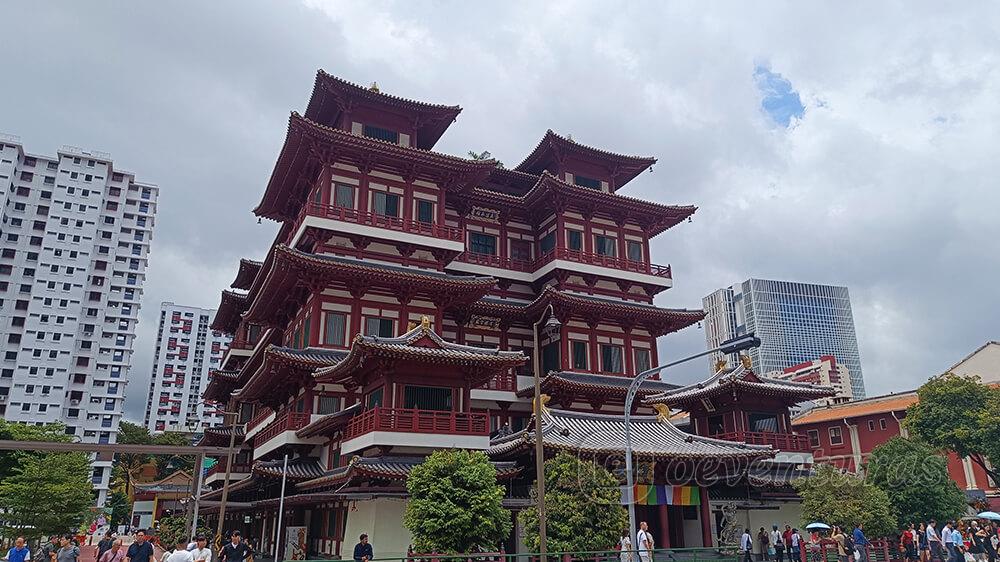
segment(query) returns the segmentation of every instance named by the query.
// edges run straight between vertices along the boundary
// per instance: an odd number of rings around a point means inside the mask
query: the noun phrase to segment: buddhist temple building
[[[344,557],[362,532],[370,535],[381,557],[403,555],[412,541],[402,522],[408,472],[435,449],[456,448],[486,451],[506,492],[505,505],[515,512],[529,505],[535,465],[533,442],[540,431],[547,456],[564,450],[588,457],[622,474],[625,393],[632,376],[661,363],[656,339],[700,322],[703,311],[659,306],[653,299],[674,285],[672,268],[652,263],[649,240],[691,217],[697,208],[641,200],[626,195],[628,183],[653,165],[655,158],[612,153],[548,131],[520,164],[508,169],[495,161],[457,157],[433,150],[462,108],[402,99],[319,72],[304,114],[291,113],[283,146],[254,214],[279,224],[277,236],[260,261],[242,259],[231,287],[223,291],[213,327],[234,337],[203,396],[232,412],[226,425],[205,431],[204,444],[235,447],[232,468],[223,458],[205,479],[204,513],[217,519],[221,497],[227,495],[225,526],[255,538],[264,550],[272,549],[284,476],[282,526],[306,527],[311,557]],[[721,372],[697,388],[670,384],[667,375],[644,385],[632,426],[636,458],[643,472],[636,489],[621,492],[660,535],[659,547],[717,544],[723,523],[714,497],[757,497],[759,485],[787,494],[787,476],[774,469],[801,461],[808,444],[791,432],[788,406],[826,392],[807,385],[762,379],[742,367]],[[533,355],[537,349],[545,401],[539,428],[533,420]],[[526,552],[518,525],[502,547],[508,552]],[[555,318],[556,329],[535,331],[537,323]]]

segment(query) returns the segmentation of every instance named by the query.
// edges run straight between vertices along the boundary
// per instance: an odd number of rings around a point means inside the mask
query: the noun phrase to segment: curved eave
[[[569,154],[577,155],[580,159],[603,166],[615,180],[616,188],[622,187],[656,162],[655,157],[633,156],[620,154],[581,144],[560,135],[549,129],[532,152],[520,163],[514,169],[518,171],[532,173],[541,173],[552,163],[563,158]]]
[[[792,404],[836,395],[836,392],[832,387],[763,378],[740,366],[736,371],[728,372],[720,371],[705,381],[646,397],[644,401],[647,405],[660,404],[676,408],[680,408],[699,403],[703,399],[735,393],[781,399]]]
[[[304,117],[317,122],[333,125],[339,120],[342,107],[366,105],[406,116],[421,124],[417,127],[417,147],[425,149],[432,148],[450,125],[461,112],[462,108],[456,105],[434,104],[403,98],[373,90],[334,76],[321,69],[317,71],[312,93]]]
[[[363,458],[355,456],[346,465],[337,468],[318,478],[297,483],[297,489],[310,490],[321,489],[340,485],[350,481],[376,480],[387,481],[405,481],[413,467],[418,466],[423,459],[413,458]],[[521,473],[522,468],[511,462],[493,462],[497,475],[497,480],[508,480]]]
[[[237,276],[231,285],[231,288],[244,290],[248,290],[252,287],[254,280],[261,269],[263,264],[262,262],[244,258],[240,260]]]
[[[239,375],[239,371],[231,371],[211,370],[209,373],[209,380],[202,395],[202,399],[222,402],[226,402],[235,388]]]
[[[462,190],[478,184],[496,167],[496,160],[471,160],[422,149],[403,146],[362,136],[316,123],[293,112],[290,116],[287,135],[262,199],[254,211],[256,215],[279,221],[294,220],[315,177],[303,176],[306,172],[318,172],[318,165],[322,156],[336,154],[336,162],[397,174],[409,170],[416,174],[413,179],[420,179],[437,183],[441,188]]]
[[[627,376],[601,375],[574,373],[551,372],[542,379],[541,384],[542,392],[550,395],[564,391],[584,397],[589,396],[618,397],[623,399],[633,378]],[[640,387],[637,393],[641,396],[652,395],[663,391],[663,387],[669,387],[676,386],[658,381],[648,381],[645,387]],[[517,397],[532,397],[534,390],[532,386],[517,391]],[[620,382],[623,384],[613,384],[613,382]]]
[[[242,313],[246,308],[248,298],[246,294],[228,290],[223,290],[221,297],[220,304],[213,319],[210,329],[222,332],[229,335],[233,335],[238,328]]]
[[[294,383],[296,379],[305,383],[316,369],[332,366],[339,362],[342,355],[320,348],[307,348],[299,351],[271,345],[266,348],[260,365],[236,394],[241,401],[254,402],[274,392],[278,383]]]

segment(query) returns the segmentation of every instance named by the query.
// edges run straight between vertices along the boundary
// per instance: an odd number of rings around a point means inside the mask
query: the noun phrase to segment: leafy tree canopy
[[[6,536],[16,535],[29,528],[37,536],[76,531],[89,514],[93,499],[89,476],[91,471],[88,456],[83,453],[49,453],[40,455],[27,455],[22,458],[9,477],[0,482],[0,509],[4,513],[2,530]]]
[[[189,523],[186,517],[179,515],[160,518],[156,534],[161,546],[165,549],[173,549],[176,544],[180,541],[189,542],[193,537],[190,536],[190,532]],[[207,537],[211,537],[215,534],[214,531],[205,526],[200,517],[198,523],[195,535],[203,534]]]
[[[868,481],[882,489],[889,498],[898,528],[905,528],[906,524],[934,519],[940,521],[956,519],[963,513],[967,506],[965,495],[950,477],[947,468],[947,459],[926,444],[910,439],[896,437],[873,450],[866,466]]]
[[[511,533],[512,519],[510,512],[502,507],[504,488],[497,484],[495,468],[484,453],[476,451],[441,450],[433,453],[421,464],[413,468],[407,480],[407,488],[410,496],[404,517],[404,525],[413,535],[415,549],[419,552],[454,553],[467,553],[482,550],[493,551]]]
[[[67,442],[72,438],[65,434],[65,425],[56,423],[39,426],[10,422],[0,418],[0,440],[33,441],[60,442]],[[45,454],[40,452],[20,450],[16,451],[0,451],[0,482],[4,481],[13,474],[14,469],[26,456],[37,456]]]
[[[964,458],[968,457],[982,468],[995,480],[1000,481],[1000,473],[987,460],[992,459],[996,465],[1000,458],[1000,389],[982,384],[978,377],[967,377],[947,373],[941,376],[933,378],[919,388],[917,392],[919,401],[908,409],[904,424],[914,437],[924,441],[933,447],[949,450]]]
[[[561,453],[552,459],[545,461],[545,494],[547,545],[548,551],[597,551],[612,548],[620,538],[619,533],[628,526],[627,511],[620,503],[621,497],[619,481],[609,471],[593,462],[580,459],[568,453]],[[524,539],[527,546],[536,552],[539,547],[537,507],[533,506],[520,512],[520,520],[526,531]],[[532,490],[532,497],[537,497],[537,485]]]
[[[816,521],[849,529],[857,523],[863,524],[867,536],[874,537],[887,536],[895,532],[896,524],[889,498],[882,489],[854,475],[842,473],[831,465],[819,465],[811,477],[794,481],[793,485],[803,500],[802,505],[804,524]]]

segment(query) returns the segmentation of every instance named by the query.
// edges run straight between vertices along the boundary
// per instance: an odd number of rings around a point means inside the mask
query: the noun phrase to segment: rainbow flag
[[[658,505],[695,506],[701,504],[700,493],[700,488],[696,486],[651,485],[637,484],[631,490],[626,486],[621,486],[621,502],[623,506],[633,502],[637,505]]]

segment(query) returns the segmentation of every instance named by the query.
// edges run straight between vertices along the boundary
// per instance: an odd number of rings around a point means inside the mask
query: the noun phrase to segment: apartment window
[[[590,189],[601,190],[601,184],[600,180],[574,174],[574,184],[578,186],[584,187]]]
[[[595,235],[595,253],[599,255],[614,257],[616,254],[616,239],[614,238],[602,235]]]
[[[399,217],[399,196],[379,191],[373,192],[373,210],[375,214],[383,216],[395,217]]]
[[[326,312],[325,315],[324,340],[325,345],[341,346],[342,347],[346,345],[346,324],[347,320],[345,314],[338,313]]]
[[[879,423],[880,429],[883,430],[883,431],[887,429],[887,422],[885,418],[880,418]]]
[[[581,341],[571,341],[572,365],[574,369],[584,370],[588,370],[588,343]]]
[[[475,254],[486,255],[496,255],[497,251],[497,238],[491,235],[479,233],[470,233],[470,252]]]
[[[642,243],[634,241],[627,241],[626,246],[628,259],[634,261],[641,262],[645,261],[643,254],[643,247]]]
[[[567,246],[570,250],[579,251],[583,251],[583,232],[575,230],[569,229],[567,231]]]
[[[819,434],[818,430],[812,429],[807,431],[807,435],[810,448],[814,449],[819,448],[820,444],[819,439]]]
[[[452,411],[453,395],[452,388],[413,386],[408,385],[404,387],[404,408],[412,409],[446,411]]]
[[[434,216],[434,203],[430,201],[418,199],[417,202],[417,221],[424,223],[432,223]]]
[[[334,184],[334,206],[351,209],[355,208],[354,197],[355,190],[352,186],[339,183]]]
[[[830,441],[831,445],[843,445],[843,439],[842,428],[838,426],[834,426],[829,428],[829,433]]]
[[[363,127],[363,136],[397,144],[399,143],[399,133],[396,131],[372,125],[365,124]]]
[[[394,333],[394,320],[387,318],[369,317],[365,319],[365,335],[381,337],[393,337]]]
[[[651,368],[651,354],[649,349],[634,349],[635,368],[634,368],[636,375]]]
[[[551,251],[555,248],[556,241],[555,232],[551,232],[541,238],[539,242],[539,246],[540,254],[543,255]]]
[[[624,373],[622,346],[612,345],[601,345],[601,371],[611,373]]]

